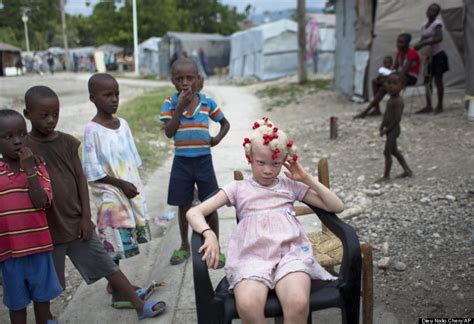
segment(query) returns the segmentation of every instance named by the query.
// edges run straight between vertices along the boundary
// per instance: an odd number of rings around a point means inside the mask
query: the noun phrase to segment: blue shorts
[[[194,157],[189,157],[175,156],[173,161],[169,185],[168,196],[168,204],[176,206],[187,206],[192,204],[195,184],[197,185],[199,200],[203,201],[218,190],[217,180],[215,175],[212,160],[212,156],[209,154],[204,156]]]
[[[0,263],[0,267],[3,277],[3,289],[4,295],[3,300],[5,305],[12,311],[16,311],[24,309],[29,305],[31,301],[38,302],[46,302],[51,300],[60,295],[62,290],[58,280],[50,252],[45,252],[18,258],[11,258]]]

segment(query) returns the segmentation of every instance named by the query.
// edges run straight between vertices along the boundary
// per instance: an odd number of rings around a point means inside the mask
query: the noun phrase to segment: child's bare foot
[[[416,112],[415,113],[415,114],[419,114],[430,113],[434,110],[433,109],[431,106],[427,106],[425,107],[420,110]]]
[[[438,114],[443,112],[443,107],[440,105],[439,105],[435,108],[434,113],[434,114]]]
[[[358,114],[353,117],[353,119],[360,119],[358,118],[362,119],[366,117],[366,113],[362,112]]]
[[[398,177],[395,178],[402,178],[411,177],[413,176],[413,172],[410,170],[406,171],[404,171],[404,172],[396,176]]]
[[[366,115],[368,116],[379,116],[381,115],[381,111],[377,109],[376,109],[371,112]]]
[[[388,176],[384,176],[380,178],[375,181],[375,183],[379,183],[386,182],[390,181],[390,177]]]

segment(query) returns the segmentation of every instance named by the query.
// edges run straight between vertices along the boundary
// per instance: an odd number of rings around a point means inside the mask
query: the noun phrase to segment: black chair
[[[343,247],[343,258],[337,280],[328,283],[316,280],[312,282],[310,301],[310,312],[307,323],[311,323],[311,312],[335,307],[341,309],[342,317],[342,323],[348,324],[359,323],[361,280],[361,258],[360,243],[354,229],[333,214],[316,207],[308,205],[316,214],[324,225],[342,241]],[[205,324],[231,323],[232,319],[239,318],[235,303],[234,295],[228,291],[229,285],[225,277],[220,282],[214,292],[206,263],[201,260],[201,254],[197,252],[203,243],[203,238],[199,233],[193,232],[191,241],[193,268],[193,275],[198,323]],[[274,291],[270,291],[265,308],[265,316],[270,318],[283,316],[282,308]]]

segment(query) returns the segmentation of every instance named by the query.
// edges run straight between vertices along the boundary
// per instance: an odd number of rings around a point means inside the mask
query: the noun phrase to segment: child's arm
[[[95,181],[111,185],[117,187],[122,190],[127,198],[131,199],[138,195],[139,194],[138,190],[134,184],[125,180],[124,180],[110,176],[106,175],[108,176]]]
[[[219,190],[215,195],[189,210],[186,214],[186,218],[193,229],[195,231],[202,234],[204,238],[204,244],[200,247],[199,252],[204,251],[202,258],[203,261],[207,260],[208,267],[217,268],[219,261],[219,243],[216,235],[210,228],[205,219],[205,217],[211,214],[219,208],[225,205],[228,201],[227,195],[225,194],[223,190]]]
[[[27,147],[24,147],[18,151],[20,166],[25,172],[28,180],[28,184],[29,194],[31,200],[34,207],[38,209],[42,209],[46,207],[48,203],[49,199],[47,194],[44,189],[41,185],[39,180],[34,156],[31,150]]]
[[[323,209],[329,212],[339,213],[344,210],[344,204],[336,195],[309,174],[298,161],[287,161],[284,165],[288,171],[285,171],[285,175],[290,179],[304,183],[310,187],[303,199],[303,201],[310,204]]]
[[[442,25],[437,25],[435,29],[434,34],[433,36],[426,36],[422,37],[418,43],[413,47],[417,50],[418,50],[425,46],[431,45],[439,43],[443,40],[442,27]]]
[[[228,132],[230,128],[230,124],[224,116],[219,122],[220,124],[220,128],[219,132],[215,137],[211,137],[210,144],[212,147],[215,146],[220,143],[220,142],[225,136]]]
[[[82,209],[81,221],[78,236],[84,240],[90,240],[92,235],[93,229],[93,225],[91,219],[90,202],[89,197],[88,186],[87,181],[84,175],[81,162],[77,151],[73,158],[73,167],[75,174],[79,176],[76,180],[77,186]]]
[[[193,99],[195,94],[191,88],[186,91],[182,91],[179,96],[177,105],[171,119],[166,124],[164,128],[165,130],[165,134],[168,138],[172,138],[178,130],[180,123],[180,118],[186,107],[191,103]]]

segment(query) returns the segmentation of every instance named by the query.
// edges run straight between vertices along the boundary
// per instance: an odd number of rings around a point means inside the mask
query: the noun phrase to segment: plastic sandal
[[[56,319],[48,319],[47,324],[58,324],[58,320]]]
[[[220,269],[224,267],[225,265],[226,259],[224,254],[222,253],[220,253],[219,256],[219,261],[218,265],[216,269]]]
[[[189,251],[183,250],[175,250],[172,255],[170,259],[170,264],[173,265],[177,265],[183,263],[188,258],[190,254]]]
[[[149,300],[151,301],[146,301],[144,304],[143,311],[141,315],[138,315],[138,319],[141,320],[148,318],[153,318],[158,316],[164,312],[166,308],[166,303],[163,301],[157,301]],[[154,305],[158,305],[157,310],[153,310]]]

